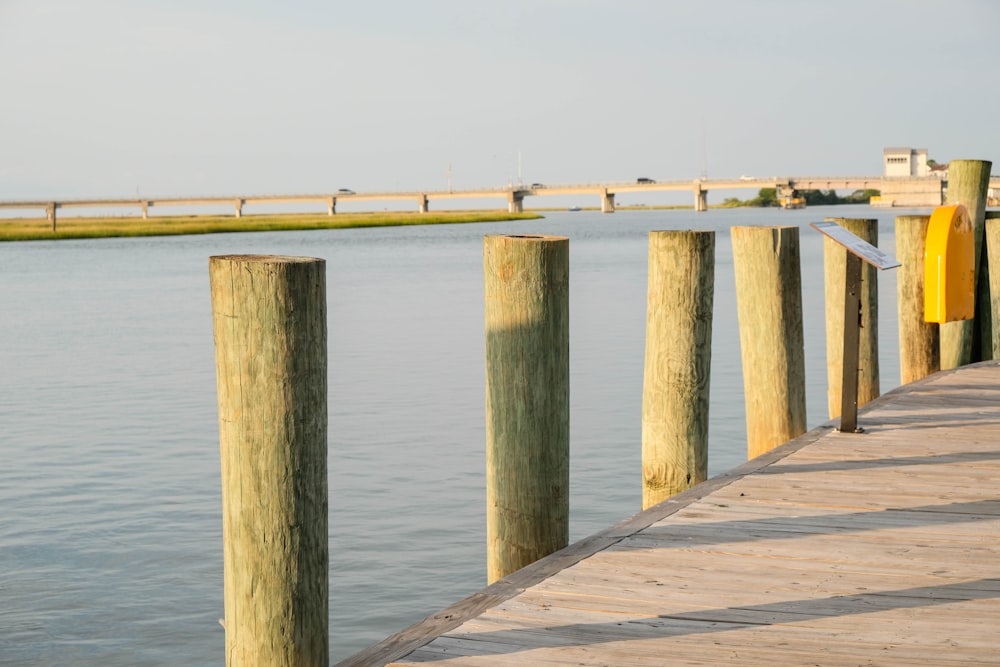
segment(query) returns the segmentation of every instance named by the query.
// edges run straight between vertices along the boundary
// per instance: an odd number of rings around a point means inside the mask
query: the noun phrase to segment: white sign
[[[820,222],[818,223],[810,223],[810,226],[832,239],[863,260],[881,270],[902,266],[899,262],[876,247],[834,222]]]

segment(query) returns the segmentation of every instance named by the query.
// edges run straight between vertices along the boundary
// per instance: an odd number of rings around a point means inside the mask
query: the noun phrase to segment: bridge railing
[[[548,184],[539,182],[465,189],[364,192],[347,191],[315,194],[200,197],[155,197],[90,199],[16,200],[0,201],[0,210],[42,210],[50,220],[54,220],[57,210],[77,207],[142,208],[144,217],[148,208],[168,206],[235,206],[237,216],[241,215],[242,207],[248,204],[287,203],[327,203],[331,216],[338,201],[367,201],[383,199],[417,199],[425,202],[429,198],[475,198],[506,197],[518,193],[521,197],[552,194],[591,193],[603,195],[626,191],[693,190],[702,192],[715,189],[752,188],[785,186],[806,189],[857,189],[870,187],[877,189],[884,184],[925,184],[939,181],[938,177],[816,176],[758,177],[742,176],[729,178],[667,179],[645,179],[640,180]],[[1000,189],[1000,177],[993,177],[989,184],[991,189]]]

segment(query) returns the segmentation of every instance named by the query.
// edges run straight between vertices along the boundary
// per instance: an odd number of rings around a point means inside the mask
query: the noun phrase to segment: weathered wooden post
[[[709,391],[710,382],[715,236],[713,231],[653,231],[649,233],[646,339],[642,415],[642,438],[643,510],[707,479]]]
[[[329,661],[328,612],[327,354],[325,261],[321,259],[277,256],[216,256],[209,259],[218,392],[223,509],[224,591],[227,666],[327,667]]]
[[[984,235],[986,247],[985,255],[988,265],[995,268],[988,271],[989,300],[991,316],[991,334],[989,338],[992,359],[1000,359],[1000,211],[986,211],[984,218]]]
[[[898,330],[900,361],[900,380],[902,384],[907,384],[932,374],[940,370],[939,324],[925,321],[924,314],[924,282],[925,270],[924,266],[926,239],[930,216],[926,215],[896,216],[895,225],[896,255],[901,264],[897,278],[898,312]]]
[[[487,479],[487,580],[490,584],[568,544],[569,484],[569,243],[567,238],[546,236],[485,236],[484,245]]]
[[[731,232],[736,283],[736,292],[744,382],[749,458],[754,458],[806,431],[805,378],[799,239],[798,227],[732,227]]]
[[[986,341],[992,339],[991,328],[987,320],[989,309],[984,307],[988,301],[980,290],[981,256],[986,200],[992,162],[981,160],[951,160],[948,167],[948,180],[945,205],[961,204],[965,206],[973,223],[975,244],[976,319],[944,323],[940,325],[941,369],[949,369],[980,360],[982,347],[975,344],[985,332]]]
[[[810,223],[811,227],[822,233],[824,237],[842,247],[846,252],[843,272],[838,276],[844,283],[844,290],[831,290],[828,282],[827,293],[839,291],[843,306],[840,310],[840,328],[829,332],[840,337],[840,404],[837,412],[840,417],[839,431],[843,433],[860,433],[864,430],[858,427],[859,381],[861,374],[861,350],[862,328],[871,310],[877,311],[876,303],[865,304],[863,268],[866,264],[881,270],[898,267],[899,263],[868,241],[833,219],[818,223]],[[871,235],[870,225],[857,225],[862,230]],[[827,306],[827,318],[831,313],[828,295]],[[869,279],[869,288],[876,280],[872,275]],[[834,249],[827,247],[828,252]]]
[[[828,414],[831,419],[841,416],[842,403],[845,319],[845,278],[849,252],[844,246],[825,236],[824,243],[825,314],[828,387]],[[880,396],[878,349],[878,312],[877,269],[869,263],[860,262],[861,278],[859,297],[860,338],[858,350],[857,405],[861,406]],[[872,219],[826,218],[874,246],[878,245],[878,220]]]

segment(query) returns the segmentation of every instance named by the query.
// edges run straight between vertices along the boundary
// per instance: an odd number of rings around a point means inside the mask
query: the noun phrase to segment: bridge
[[[58,210],[73,208],[125,208],[138,209],[145,220],[151,208],[173,206],[232,206],[236,217],[242,216],[245,206],[284,204],[317,204],[325,207],[328,215],[335,215],[338,202],[409,200],[415,202],[420,213],[428,212],[431,200],[500,198],[506,200],[508,212],[523,212],[525,198],[535,196],[572,195],[593,195],[599,198],[602,211],[610,213],[615,211],[615,195],[623,193],[669,191],[688,191],[693,194],[695,211],[708,210],[707,193],[712,190],[775,188],[780,196],[790,196],[796,190],[880,190],[882,206],[936,206],[942,203],[943,181],[935,177],[831,176],[792,177],[674,180],[663,181],[641,178],[635,181],[580,184],[513,184],[504,187],[437,191],[391,191],[359,192],[343,189],[333,193],[292,195],[83,199],[0,201],[0,209],[19,209],[44,211],[49,221],[55,224]],[[990,179],[990,188],[1000,190],[1000,176]]]

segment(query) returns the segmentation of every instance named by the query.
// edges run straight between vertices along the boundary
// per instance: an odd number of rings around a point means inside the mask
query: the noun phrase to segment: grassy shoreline
[[[405,212],[341,213],[331,216],[322,213],[245,215],[239,218],[230,215],[157,216],[144,219],[137,217],[58,217],[56,231],[52,232],[52,224],[43,218],[0,218],[0,242],[71,239],[182,235],[245,232],[290,231],[416,225],[449,224],[537,219],[544,216],[537,212],[511,213],[500,211],[449,211],[430,213]]]

